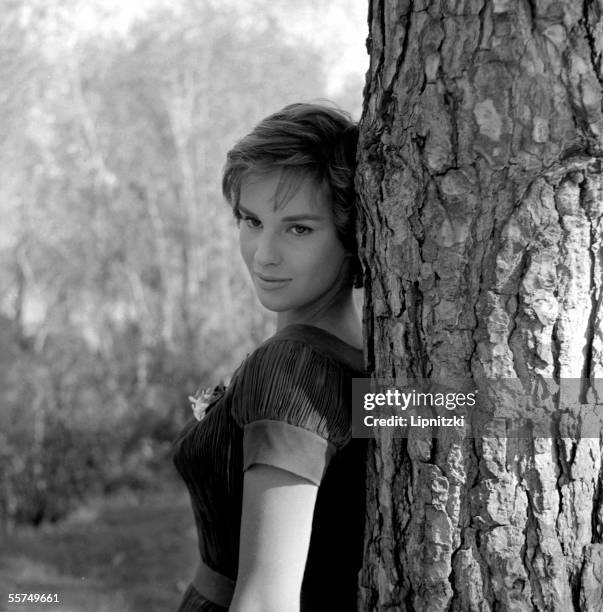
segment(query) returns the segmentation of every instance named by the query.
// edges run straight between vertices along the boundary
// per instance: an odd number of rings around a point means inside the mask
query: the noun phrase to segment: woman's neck
[[[331,333],[352,346],[359,349],[363,349],[362,327],[361,320],[357,310],[352,289],[342,294],[330,305],[328,309],[321,312],[279,312],[277,316],[277,330],[292,324],[303,324],[312,325]]]

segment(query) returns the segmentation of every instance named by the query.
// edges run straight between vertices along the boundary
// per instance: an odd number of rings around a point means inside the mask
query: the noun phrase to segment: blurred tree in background
[[[181,2],[176,9],[158,8],[135,23],[126,36],[99,31],[77,36],[74,20],[85,4],[73,0],[27,0],[2,4],[0,19],[0,246],[0,515],[4,524],[59,519],[83,498],[123,487],[146,487],[157,481],[168,464],[169,443],[189,415],[186,398],[197,386],[215,384],[271,331],[271,318],[260,309],[239,260],[236,227],[219,191],[221,169],[227,149],[262,117],[290,102],[326,97],[325,53],[302,44],[282,28],[284,3],[249,2],[262,18],[251,20],[229,4]],[[355,104],[353,79],[335,100],[345,108]]]

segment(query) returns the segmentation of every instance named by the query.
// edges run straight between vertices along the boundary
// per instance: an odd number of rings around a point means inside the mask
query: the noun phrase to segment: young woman
[[[360,272],[356,250],[353,178],[358,131],[346,114],[329,107],[311,104],[293,104],[266,118],[228,153],[223,179],[223,192],[237,219],[241,252],[262,306],[277,313],[277,332],[244,360],[233,376],[228,389],[216,389],[201,421],[191,420],[174,444],[174,463],[189,488],[198,533],[200,565],[178,611],[283,612],[356,611],[357,575],[362,561],[365,487],[364,476],[365,441],[351,438],[351,377],[363,375],[361,323],[353,301],[353,286],[359,286]]]

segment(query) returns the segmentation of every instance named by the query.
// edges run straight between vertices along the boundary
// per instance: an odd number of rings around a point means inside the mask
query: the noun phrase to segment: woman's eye
[[[244,216],[243,215],[242,219],[245,224],[250,228],[255,228],[259,227],[260,223],[261,222],[257,219],[252,217]]]
[[[293,225],[290,229],[294,235],[299,236],[308,234],[312,232],[312,228],[306,227],[308,226],[298,225]]]

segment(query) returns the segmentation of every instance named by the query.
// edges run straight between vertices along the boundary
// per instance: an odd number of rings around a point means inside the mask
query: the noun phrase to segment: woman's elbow
[[[239,603],[233,603],[229,608],[229,612],[299,612],[300,610],[299,604],[289,607],[285,604],[278,603],[244,602]]]
[[[235,595],[229,608],[229,612],[300,612],[300,600],[299,595],[295,597],[288,595],[279,594],[272,592],[251,592],[238,594],[235,590]]]

